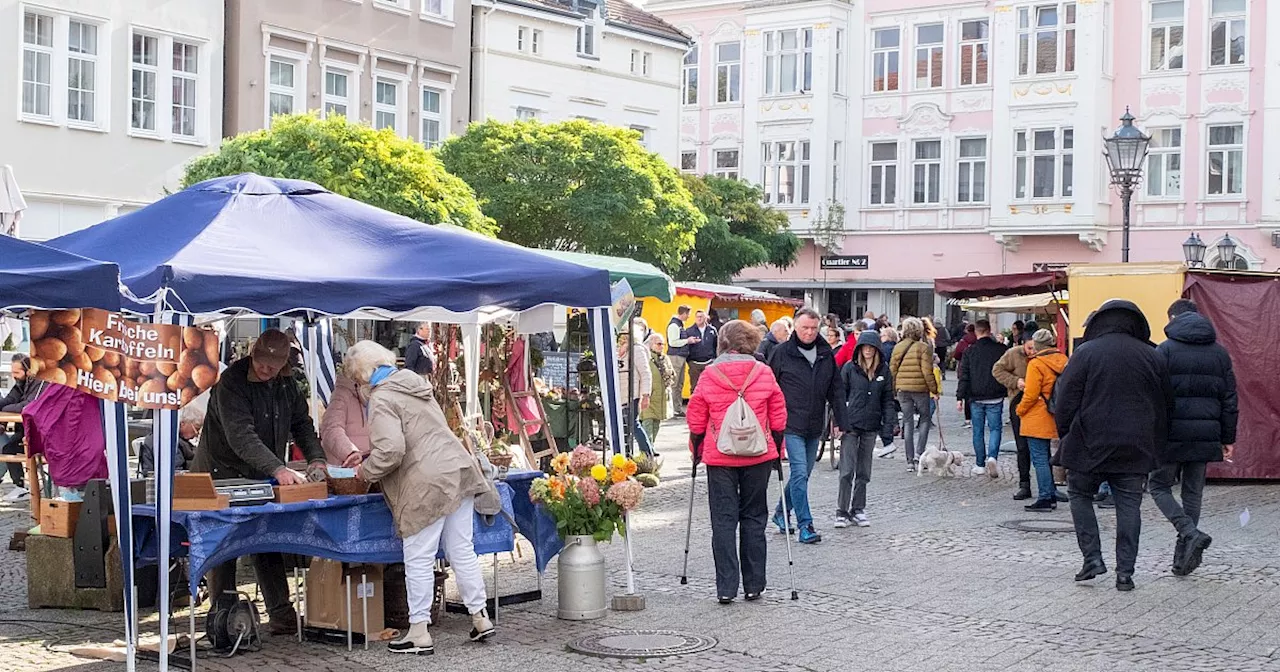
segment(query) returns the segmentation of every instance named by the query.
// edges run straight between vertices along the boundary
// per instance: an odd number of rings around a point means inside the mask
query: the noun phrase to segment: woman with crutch
[[[786,402],[770,368],[753,357],[762,335],[750,323],[736,319],[724,325],[719,332],[718,356],[704,372],[687,408],[695,477],[698,463],[706,464],[717,594],[720,604],[729,604],[736,598],[740,579],[746,601],[758,600],[766,587],[766,527],[769,506],[768,495],[770,472],[780,466],[779,448],[786,423]]]

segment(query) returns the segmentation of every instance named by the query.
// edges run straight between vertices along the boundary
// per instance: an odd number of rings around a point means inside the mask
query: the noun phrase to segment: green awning
[[[610,275],[610,282],[615,283],[625,278],[630,285],[636,298],[654,298],[664,302],[672,302],[676,290],[671,278],[654,265],[626,258],[583,253],[546,250],[534,250],[551,257],[589,267],[608,271]]]

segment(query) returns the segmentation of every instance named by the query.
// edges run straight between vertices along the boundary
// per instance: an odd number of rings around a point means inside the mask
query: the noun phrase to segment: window
[[[802,93],[810,91],[812,87],[812,51],[813,31],[809,28],[777,31],[767,31],[764,36],[765,50],[765,95],[771,95]]]
[[[944,28],[942,24],[916,26],[916,76],[915,89],[937,88],[943,86],[943,77],[942,73],[943,59]]]
[[[697,151],[685,151],[681,153],[680,162],[680,170],[683,172],[692,173],[696,173],[697,169]]]
[[[530,32],[530,28],[523,26],[518,26],[517,29],[516,43],[517,51],[524,52],[529,48]]]
[[[651,75],[652,61],[652,52],[643,52],[639,50],[631,50],[631,55],[630,70],[632,74],[638,74],[647,77]]]
[[[1015,199],[1028,199],[1028,184],[1030,184],[1030,198],[1036,199],[1059,198],[1069,198],[1073,196],[1073,145],[1074,133],[1072,128],[1057,129],[1042,129],[1030,131],[1016,131],[1015,136]]]
[[[174,40],[172,44],[173,63],[172,68],[172,132],[175,136],[192,137],[196,136],[198,54],[199,46]]]
[[[716,44],[716,80],[717,84],[716,103],[722,103],[739,102],[741,98],[740,92],[741,86],[741,44],[737,42]]]
[[[351,93],[354,88],[351,84],[352,75],[347,71],[326,67],[324,71],[324,98],[322,111],[324,117],[334,116],[351,118]]]
[[[543,37],[543,31],[539,29],[532,29],[530,37],[530,52],[534,55],[542,55]]]
[[[873,74],[873,91],[879,92],[886,91],[899,91],[900,31],[897,27],[873,30],[872,58]]]
[[[51,101],[54,17],[27,11],[24,16],[23,45],[22,108],[23,114],[44,117],[52,116]]]
[[[599,14],[599,9],[592,8],[588,11],[583,24],[577,28],[577,52],[579,56],[592,57],[597,57],[597,26]]]
[[[292,114],[295,110],[295,97],[296,93],[295,80],[295,62],[278,57],[272,57],[269,63],[269,94],[268,111],[270,117],[283,114]]]
[[[159,76],[159,38],[153,36],[134,34],[132,38],[131,77],[131,128],[139,131],[156,132],[157,81]]]
[[[896,201],[897,142],[881,142],[871,144],[870,185],[870,205],[893,205]]]
[[[1147,171],[1145,178],[1147,195],[1151,197],[1174,197],[1181,196],[1182,133],[1180,128],[1152,130],[1149,148]]]
[[[804,204],[809,202],[810,152],[810,143],[806,141],[779,141],[762,143],[762,180],[765,202],[781,205]]]
[[[646,127],[637,125],[631,125],[630,129],[637,132],[640,136],[639,141],[641,145],[647,149],[649,149],[650,133],[650,129]]]
[[[913,176],[913,203],[918,204],[938,203],[940,199],[941,175],[941,140],[936,140],[914,141]]]
[[[438,146],[446,134],[445,91],[437,88],[422,86],[421,131],[421,143],[429,149]]]
[[[1211,0],[1210,41],[1210,66],[1245,65],[1246,27],[1246,0]]]
[[[840,201],[840,175],[842,166],[841,159],[842,141],[834,141],[832,149],[832,171],[831,194],[832,201]]]
[[[986,199],[987,140],[983,138],[961,138],[959,142],[958,151],[957,194],[956,199],[958,203],[984,203]]]
[[[682,93],[682,102],[687,105],[696,105],[698,101],[698,47],[693,45],[685,55],[683,60]]]
[[[837,28],[835,31],[835,60],[833,69],[834,73],[834,91],[837,93],[844,93],[845,88],[844,81],[844,62],[845,40],[845,30]]]
[[[1208,195],[1213,196],[1239,195],[1243,193],[1244,179],[1244,164],[1243,160],[1244,146],[1243,124],[1208,126]]]
[[[96,81],[98,46],[98,26],[71,19],[69,23],[68,47],[67,112],[67,120],[96,123]]]
[[[1075,40],[1076,2],[1066,2],[1019,8],[1018,13],[1018,75],[1030,75],[1075,72]]]
[[[516,119],[525,121],[534,120],[538,118],[539,111],[533,108],[525,107],[521,106],[516,108]]]
[[[642,76],[649,77],[652,73],[652,66],[653,54],[650,52],[644,52],[642,56]]]
[[[1149,67],[1151,71],[1182,70],[1184,63],[1184,0],[1152,0],[1150,7],[1150,22]]]
[[[374,111],[374,121],[373,125],[374,129],[390,128],[398,133],[397,117],[398,107],[398,83],[384,78],[377,78],[375,82]]]
[[[422,0],[422,14],[439,18],[451,19],[452,0]]]
[[[989,62],[990,42],[989,21],[985,20],[962,21],[960,32],[960,86],[985,85],[989,82]]]
[[[714,152],[714,176],[730,179],[739,179],[739,150],[735,149],[721,149]]]

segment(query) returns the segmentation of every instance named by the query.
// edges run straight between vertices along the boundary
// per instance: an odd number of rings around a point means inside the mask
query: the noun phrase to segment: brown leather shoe
[[[271,617],[268,622],[267,627],[267,634],[274,636],[296,636],[298,632],[298,624],[296,614],[292,614],[286,618],[282,617],[281,618]]]

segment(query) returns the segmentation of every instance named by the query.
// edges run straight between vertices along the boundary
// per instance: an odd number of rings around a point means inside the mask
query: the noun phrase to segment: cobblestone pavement
[[[637,590],[647,598],[647,610],[629,613],[614,612],[598,622],[575,623],[555,619],[555,564],[548,569],[545,600],[502,609],[495,640],[482,646],[466,642],[467,618],[449,614],[435,630],[438,654],[432,659],[396,657],[379,645],[348,653],[344,647],[273,640],[263,651],[230,660],[201,660],[200,669],[322,672],[425,669],[502,670],[530,661],[556,669],[603,670],[653,669],[655,660],[615,661],[567,652],[565,642],[587,634],[626,629],[667,629],[715,637],[719,645],[706,652],[661,661],[664,671],[830,671],[1115,670],[1280,671],[1280,485],[1213,485],[1207,492],[1204,526],[1216,539],[1193,577],[1175,578],[1167,571],[1175,535],[1149,500],[1144,502],[1144,532],[1134,592],[1115,592],[1110,574],[1088,586],[1072,583],[1081,559],[1070,532],[1020,532],[1001,524],[1022,520],[1070,522],[1067,510],[1031,515],[1010,499],[1017,481],[1013,454],[1001,457],[1001,477],[918,478],[905,472],[902,458],[876,460],[868,507],[871,528],[832,529],[836,476],[825,459],[816,471],[810,490],[823,543],[792,547],[799,600],[791,601],[783,537],[770,531],[770,591],[760,603],[715,604],[704,480],[697,479],[688,585],[679,585],[690,480],[682,427],[673,421],[662,428],[658,443],[666,458],[664,485],[650,491],[633,527]],[[25,609],[25,558],[19,553],[0,550],[0,670],[100,672],[123,669],[122,664],[86,661],[64,652],[69,645],[118,637],[118,614]],[[503,592],[534,587],[533,555],[525,543],[523,558],[500,557]],[[943,405],[947,446],[971,454],[969,434],[951,404]],[[622,543],[606,546],[614,591],[625,587]],[[4,539],[24,520],[18,506],[0,506],[0,532]],[[1111,543],[1115,515],[1099,511],[1106,546]],[[155,632],[154,615],[143,628]]]

